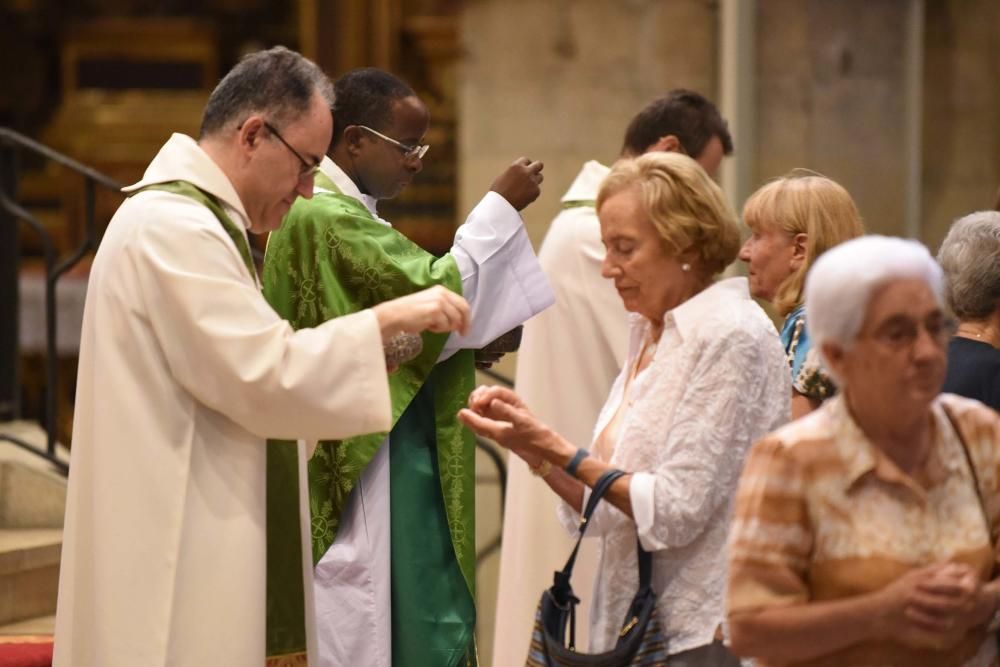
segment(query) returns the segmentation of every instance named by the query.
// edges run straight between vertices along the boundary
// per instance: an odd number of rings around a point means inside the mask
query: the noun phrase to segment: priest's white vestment
[[[629,319],[612,281],[601,277],[601,266],[605,254],[594,204],[600,185],[610,169],[594,161],[587,161],[562,199],[563,209],[553,220],[539,251],[539,259],[556,295],[556,305],[526,323],[516,369],[516,390],[535,415],[578,447],[590,447],[597,418],[627,353]],[[523,460],[510,455],[492,664],[499,666],[523,664],[528,651],[536,607],[543,590],[552,584],[552,572],[562,568],[574,544],[557,519],[558,496],[541,480],[532,476]],[[583,603],[578,609],[577,645],[586,646],[587,613],[591,601],[598,544],[584,539],[574,570],[573,586]]]
[[[265,437],[318,440],[389,430],[390,405],[380,333],[374,313],[365,311],[296,332],[269,307],[230,236],[207,207],[179,194],[146,190],[128,199],[113,217],[91,269],[83,326],[55,639],[55,667],[260,666],[265,658]],[[175,133],[151,162],[142,181],[126,190],[183,179],[216,196],[237,227],[249,226],[245,209],[230,181],[193,139]]]

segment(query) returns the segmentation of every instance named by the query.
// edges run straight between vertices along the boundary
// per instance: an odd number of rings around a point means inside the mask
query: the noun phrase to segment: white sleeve
[[[232,242],[214,217],[198,204],[172,203],[155,207],[143,224],[131,256],[150,322],[173,377],[200,402],[220,412],[258,436],[286,439],[335,439],[390,429],[391,410],[380,330],[371,309],[331,320],[318,327],[296,331],[268,305],[258,288],[250,282],[247,269]]]
[[[490,190],[483,198],[456,233],[455,242],[451,252],[460,272],[464,296],[472,308],[472,326],[465,337],[453,333],[445,343],[440,360],[446,359],[460,349],[479,349],[554,303],[554,295],[535,255],[519,214],[502,196]]]

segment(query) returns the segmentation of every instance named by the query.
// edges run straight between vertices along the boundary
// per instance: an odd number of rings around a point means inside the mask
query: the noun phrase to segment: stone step
[[[55,615],[46,615],[19,621],[6,625],[0,626],[0,637],[38,637],[51,636],[54,634],[55,622]]]
[[[58,529],[62,527],[65,509],[67,485],[64,477],[48,468],[45,462],[40,463],[4,460],[0,457],[0,529]]]
[[[22,529],[0,528],[0,625],[6,625],[27,619],[54,614],[56,606],[62,534],[62,530],[50,528]]]

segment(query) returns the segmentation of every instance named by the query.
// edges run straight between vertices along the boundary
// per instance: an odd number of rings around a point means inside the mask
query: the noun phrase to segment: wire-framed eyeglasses
[[[313,176],[320,170],[320,163],[311,163],[304,159],[300,153],[288,143],[274,127],[269,122],[263,121],[264,127],[276,137],[301,163],[299,174],[300,178]]]
[[[408,159],[422,159],[429,149],[429,145],[417,145],[413,146],[402,143],[375,130],[365,125],[357,126],[394,145],[402,151],[404,157]]]

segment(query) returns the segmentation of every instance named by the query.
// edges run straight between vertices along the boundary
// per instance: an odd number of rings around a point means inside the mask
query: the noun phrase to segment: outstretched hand
[[[533,161],[523,157],[517,159],[517,160],[495,179],[490,189],[505,198],[516,210],[521,211],[535,200],[540,195],[540,185],[543,180],[542,172],[544,165],[539,161]]]
[[[509,389],[495,386],[481,386],[471,393],[468,401],[469,407],[460,411],[457,416],[461,422],[477,434],[491,439],[520,456],[530,465],[537,466],[548,452],[552,452],[558,444],[558,436],[534,416],[516,393]]]

